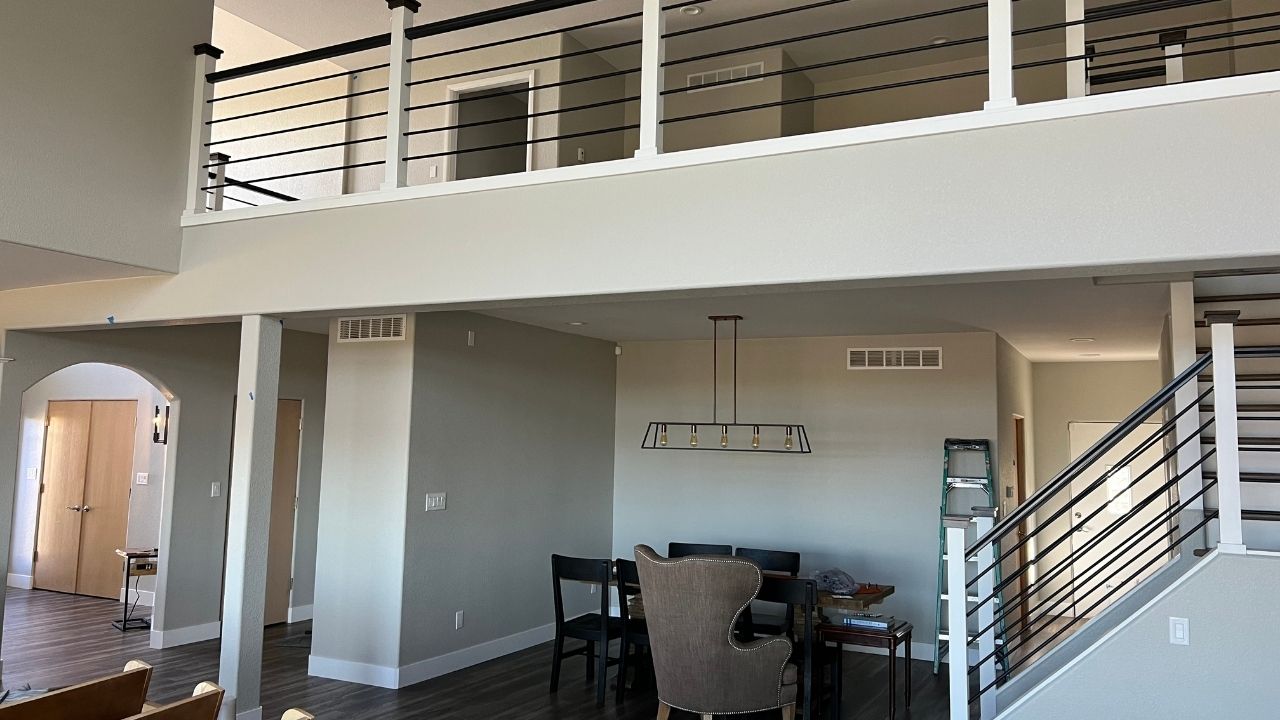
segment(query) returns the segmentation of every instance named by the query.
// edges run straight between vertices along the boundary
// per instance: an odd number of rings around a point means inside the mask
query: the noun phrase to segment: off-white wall
[[[997,475],[999,479],[998,504],[1002,517],[1017,506],[1017,493],[1016,438],[1014,416],[1024,418],[1024,470],[1026,481],[1025,494],[1029,497],[1036,488],[1034,433],[1035,423],[1033,377],[1033,364],[1003,337],[997,337],[998,427],[997,458],[992,459],[997,463]]]
[[[213,44],[224,52],[217,68],[226,69],[300,52],[304,49],[220,8],[215,8],[213,23]],[[347,79],[340,77],[213,103],[215,120],[334,97],[347,92]],[[212,125],[212,141],[217,141],[346,117],[346,102],[335,101]],[[301,148],[340,143],[346,138],[342,123],[328,126],[251,140],[215,145],[210,149],[230,155],[232,160]],[[227,175],[239,181],[343,165],[344,149],[339,147],[227,165]],[[343,68],[331,62],[322,61],[215,84],[215,98],[342,72]],[[262,186],[301,198],[326,197],[342,193],[342,172],[331,172],[265,182]],[[279,201],[241,188],[226,188],[226,194],[257,204],[271,204]],[[228,210],[246,206],[229,200],[223,205]]]
[[[13,520],[14,480],[17,476],[23,393],[42,378],[65,367],[88,362],[108,363],[133,369],[175,397],[170,430],[176,441],[166,446],[167,468],[160,539],[158,587],[165,589],[154,616],[155,632],[213,624],[219,619],[232,418],[238,360],[239,324],[221,324],[58,333],[6,332],[4,354],[15,358],[0,377],[0,520],[0,557],[9,560]],[[324,380],[323,336],[285,331],[280,388],[281,397],[302,398],[307,416],[323,415],[324,396],[314,390]],[[314,507],[314,488],[323,423],[308,421],[303,436],[300,516],[295,533],[295,566],[304,567],[315,562],[305,554],[313,542],[303,535],[315,528],[303,508]],[[211,498],[211,483],[220,482],[225,492]],[[309,592],[294,585],[299,599]]]
[[[1160,362],[1154,360],[1142,362],[1082,362],[1033,364],[1035,477],[1037,489],[1048,483],[1072,461],[1069,424],[1073,422],[1120,422],[1162,387]],[[1047,518],[1061,508],[1070,493],[1063,493],[1036,513],[1036,527],[1041,528],[1032,540],[1037,568],[1041,574],[1046,574],[1068,556],[1071,550],[1070,539],[1048,552],[1045,547],[1069,532],[1069,518],[1063,517],[1049,523]],[[1071,571],[1064,571],[1039,589],[1042,594],[1051,593],[1071,579]]]
[[[739,364],[739,420],[804,423],[815,452],[806,456],[640,450],[640,442],[649,421],[711,419],[710,341],[625,343],[619,360],[614,505],[614,554],[631,558],[635,544],[645,543],[664,551],[669,541],[706,542],[801,552],[803,574],[835,566],[846,570],[858,580],[892,584],[898,588],[883,609],[916,624],[916,643],[930,645],[936,599],[942,450],[944,438],[996,438],[997,364],[995,335],[987,332],[932,335],[759,339],[741,341]],[[847,347],[943,346],[944,370],[847,371]],[[671,436],[685,442],[687,428],[670,428]],[[714,443],[714,426],[702,429]]]
[[[130,487],[126,544],[130,547],[159,547],[162,498],[165,486],[165,447],[154,443],[152,437],[154,408],[167,406],[168,401],[157,388],[133,371],[121,367],[97,363],[89,363],[65,368],[39,381],[22,395],[22,423],[8,584],[30,588],[39,498],[40,473],[43,463],[45,421],[49,402],[63,400],[135,400],[137,406],[133,464],[129,478]],[[149,604],[149,594],[154,591],[155,577],[142,577],[138,588],[145,592],[143,603]],[[147,485],[136,485],[136,473],[149,474]],[[35,479],[28,479],[28,473],[35,473]]]
[[[469,313],[434,313],[417,315],[413,422],[408,493],[401,664],[405,665],[534,630],[538,643],[550,637],[547,626],[554,620],[550,582],[550,554],[609,558],[612,530],[616,359],[612,343]],[[589,595],[585,586],[566,585],[566,613],[571,617],[599,606],[600,595]],[[427,492],[447,492],[447,511],[424,512]],[[466,626],[455,631],[454,612],[465,610]],[[468,346],[468,331],[474,332],[474,346]]]
[[[189,119],[195,64],[191,46],[208,41],[213,0],[142,0],[128,5],[51,0],[37,3],[4,2],[0,8],[0,146],[0,239],[169,272],[178,270],[181,236],[177,221],[185,202]]]

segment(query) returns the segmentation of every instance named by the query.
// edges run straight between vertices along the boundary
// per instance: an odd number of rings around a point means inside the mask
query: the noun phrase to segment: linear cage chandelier
[[[743,318],[738,315],[713,315],[707,318],[713,322],[713,407],[710,421],[653,421],[648,424],[641,447],[647,450],[696,450],[780,454],[810,454],[812,449],[803,423],[790,423],[739,422],[737,405],[738,324]],[[731,422],[722,421],[719,412],[719,357],[718,353],[721,323],[732,323],[732,383],[733,387]]]

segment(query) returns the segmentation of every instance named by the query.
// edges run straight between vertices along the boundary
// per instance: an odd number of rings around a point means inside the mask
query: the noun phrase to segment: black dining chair
[[[609,588],[612,577],[611,561],[607,559],[590,559],[569,557],[552,554],[555,621],[554,651],[550,692],[557,693],[562,659],[585,654],[587,683],[595,679],[597,706],[604,706],[607,666],[619,662],[607,656],[611,639],[622,637],[622,620],[609,614]],[[562,581],[573,581],[598,584],[600,603],[599,612],[586,613],[566,621],[563,600]],[[566,637],[585,641],[585,646],[568,652],[563,649]]]
[[[668,546],[667,558],[677,558],[698,555],[706,555],[729,556],[733,555],[733,547],[728,545],[672,542]]]
[[[796,552],[745,548],[736,549],[736,556],[753,562],[765,573],[784,574],[793,578],[798,577],[800,568],[800,554]],[[795,608],[789,604],[773,613],[763,612],[758,608],[751,608],[750,613],[750,628],[753,634],[776,635],[791,635]]]
[[[642,617],[632,617],[631,613],[630,598],[637,596],[642,597],[638,570],[635,560],[617,559],[615,563],[616,573],[616,582],[619,604],[619,615],[623,627],[620,651],[618,661],[618,674],[616,692],[616,702],[621,703],[624,697],[630,649],[651,648],[646,620]]]
[[[776,575],[765,575],[756,599],[800,608],[803,617],[793,642],[794,649],[791,661],[800,666],[801,676],[799,680],[801,700],[800,707],[804,718],[809,719],[816,717],[812,713],[816,704],[815,689],[815,677],[821,686],[821,674],[819,664],[825,662],[825,654],[831,652],[815,643],[814,612],[817,606],[817,586],[814,580],[781,577]]]

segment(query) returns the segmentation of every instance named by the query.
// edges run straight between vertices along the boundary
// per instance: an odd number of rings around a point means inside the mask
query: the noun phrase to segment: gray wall
[[[1025,494],[1029,497],[1035,489],[1034,417],[1033,364],[1003,337],[997,337],[998,412],[997,475],[1000,480],[999,505],[1003,514],[1013,509],[1017,503],[1017,477],[1014,415],[1024,418],[1025,464],[1024,471],[1027,482]],[[1007,497],[1006,487],[1013,489],[1013,497]]]
[[[167,630],[215,622],[219,617],[222,559],[227,493],[210,498],[210,483],[228,480],[232,417],[238,358],[239,329],[237,324],[210,325],[41,334],[8,332],[3,352],[18,359],[5,366],[0,395],[0,496],[6,499],[0,509],[0,556],[8,557],[17,462],[22,392],[40,379],[62,367],[85,362],[107,362],[133,369],[177,397],[171,426],[177,440],[169,445],[169,486],[173,494],[164,501],[173,508],[170,520],[161,527],[161,573],[157,581],[168,589],[162,608],[158,609],[156,630]],[[323,336],[289,331],[285,334],[280,393],[284,397],[302,398],[309,418],[323,414]],[[317,454],[324,424],[309,421],[303,436],[302,487],[309,494],[314,494]],[[296,561],[300,568],[313,564],[314,560],[298,553]],[[298,538],[299,553],[306,553],[313,540]],[[299,535],[314,526],[308,521],[299,521]],[[299,508],[311,503],[305,496]]]
[[[619,364],[614,515],[614,554],[631,558],[634,545],[644,542],[664,551],[669,541],[709,542],[801,552],[803,573],[839,566],[859,580],[893,584],[898,588],[883,609],[916,624],[916,644],[930,645],[936,595],[940,484],[943,441],[949,437],[996,437],[996,339],[991,332],[932,335],[758,339],[741,341],[739,365],[739,416],[742,421],[805,422],[815,453],[805,456],[641,450],[639,444],[649,421],[709,419],[712,398],[708,371],[711,348],[709,341],[624,343]],[[939,346],[944,347],[944,370],[851,371],[846,369],[847,347]],[[687,442],[687,428],[668,427],[672,441]],[[705,442],[715,442],[715,427],[703,429]]]
[[[1106,638],[1077,664],[1071,666],[1000,716],[1009,720],[1063,720],[1079,718],[1230,718],[1234,720],[1266,720],[1275,717],[1280,691],[1274,677],[1275,646],[1280,636],[1275,620],[1274,600],[1280,592],[1280,561],[1277,557],[1216,555],[1204,561],[1198,569],[1151,604],[1118,632]],[[1190,645],[1180,647],[1169,643],[1169,617],[1188,618]]]
[[[0,239],[167,271],[178,269],[181,235],[178,223],[185,201],[189,121],[195,66],[192,46],[210,39],[213,0],[144,0],[128,3],[87,3],[52,0],[38,3],[6,2],[0,5],[0,125]]]
[[[401,664],[407,664],[545,625],[553,621],[549,558],[552,553],[607,558],[611,547],[614,455],[615,360],[614,344],[469,313],[418,314],[414,370],[414,402],[408,499]],[[589,609],[586,588],[567,589],[570,614]],[[448,492],[446,511],[424,512],[427,492]],[[454,630],[454,613],[465,610],[465,628]],[[467,331],[475,331],[475,347],[467,346]]]

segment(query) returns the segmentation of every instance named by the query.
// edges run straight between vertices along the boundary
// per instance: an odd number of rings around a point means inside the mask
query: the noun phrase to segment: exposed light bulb
[[[792,427],[786,427],[786,434],[784,442],[784,446],[786,450],[792,450],[794,446],[792,431]]]
[[[659,444],[665,448],[668,444],[668,440],[667,427],[665,424],[660,426]]]
[[[722,432],[720,440],[720,446],[723,448],[727,448],[729,443],[728,430],[727,426],[722,426]]]
[[[758,449],[760,446],[760,434],[759,427],[755,426],[753,429],[752,444],[752,449]]]
[[[691,447],[698,447],[697,425],[691,426],[690,438],[689,443]]]

